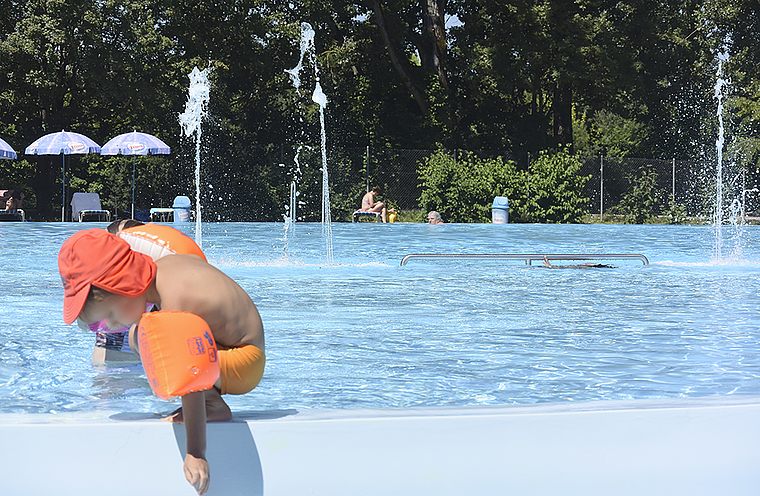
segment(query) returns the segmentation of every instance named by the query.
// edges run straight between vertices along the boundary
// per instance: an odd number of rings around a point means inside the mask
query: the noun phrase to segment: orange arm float
[[[185,312],[162,312],[145,313],[139,322],[137,334],[141,359],[151,388],[155,395],[163,399],[184,395],[192,392],[210,389],[219,378],[220,372],[217,348],[212,334],[207,323],[200,317],[194,314]]]
[[[129,243],[133,250],[149,255],[155,260],[170,254],[194,254],[205,260],[207,259],[200,248],[191,238],[178,230],[168,226],[150,223],[142,226],[137,226],[123,230],[118,235]]]

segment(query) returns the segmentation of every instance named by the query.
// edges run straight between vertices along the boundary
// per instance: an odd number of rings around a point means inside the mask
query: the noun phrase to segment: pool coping
[[[259,410],[233,410],[233,422],[299,421],[328,421],[388,418],[466,416],[548,415],[635,410],[635,411],[735,407],[760,405],[760,395],[717,395],[701,397],[574,401],[495,405],[394,407],[376,408],[326,408],[322,409],[302,408]],[[160,421],[159,414],[140,412],[118,412],[103,410],[94,410],[82,412],[31,413],[0,413],[0,424],[14,423],[23,424],[91,423],[96,422],[115,423]]]
[[[280,495],[307,494],[341,495],[434,494],[571,494],[661,495],[756,494],[760,479],[760,396],[720,396],[695,398],[547,403],[528,405],[322,410],[292,409],[236,412],[231,422],[209,423],[207,456],[212,470],[211,494]],[[121,421],[115,412],[88,412],[79,414],[0,415],[0,434],[9,448],[0,453],[0,472],[7,494],[60,494],[63,487],[76,487],[75,494],[130,494],[195,495],[181,472],[185,438],[183,426],[152,419]]]

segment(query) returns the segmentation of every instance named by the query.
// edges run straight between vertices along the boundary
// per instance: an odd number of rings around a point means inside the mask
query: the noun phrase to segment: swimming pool
[[[327,266],[321,224],[294,224],[286,233],[281,223],[204,224],[204,249],[210,262],[237,280],[257,304],[265,326],[268,361],[264,379],[253,393],[228,399],[234,411],[296,409],[498,405],[577,401],[760,395],[760,229],[746,225],[737,236],[725,231],[724,260],[713,260],[714,230],[704,226],[552,225],[499,225],[333,224],[334,265]],[[99,368],[90,364],[93,336],[61,321],[62,290],[55,260],[61,243],[75,231],[102,224],[10,223],[0,225],[0,240],[5,248],[0,264],[4,287],[0,298],[0,413],[127,412],[166,412],[177,406],[153,397],[139,366]],[[636,261],[613,260],[614,269],[557,270],[505,261],[415,260],[402,267],[399,260],[408,253],[642,253],[651,260],[647,267]]]

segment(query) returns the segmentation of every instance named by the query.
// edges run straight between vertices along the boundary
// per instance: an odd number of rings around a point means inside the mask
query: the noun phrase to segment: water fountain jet
[[[311,56],[315,77],[315,87],[311,100],[319,105],[321,136],[322,180],[322,229],[326,245],[327,264],[331,265],[333,261],[333,247],[329,191],[329,176],[327,164],[327,153],[326,130],[324,112],[328,102],[327,98],[323,91],[320,83],[319,70],[315,54],[314,38],[316,34],[309,23],[301,23],[300,57],[298,64],[292,69],[284,71],[290,75],[294,85],[300,94],[300,72],[302,68],[304,59],[307,55]]]
[[[206,117],[210,90],[210,84],[208,78],[210,66],[202,71],[195,67],[189,75],[190,80],[189,93],[184,113],[178,116],[184,135],[188,137],[195,135],[195,158],[196,166],[195,170],[196,202],[196,231],[195,240],[198,245],[202,247],[201,214],[200,187],[200,165],[201,153],[202,121]]]

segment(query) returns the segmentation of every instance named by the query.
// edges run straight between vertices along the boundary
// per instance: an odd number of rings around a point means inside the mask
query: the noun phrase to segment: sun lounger
[[[359,222],[361,218],[366,217],[370,218],[374,218],[376,222],[381,220],[382,216],[381,212],[369,211],[364,211],[358,210],[353,213],[352,222]]]
[[[173,221],[174,215],[174,208],[150,208],[150,218],[151,222],[168,222]]]
[[[25,221],[25,214],[24,210],[20,209],[15,209],[10,211],[0,210],[0,221]]]
[[[72,213],[72,221],[76,219],[77,221],[82,222],[86,220],[110,221],[111,216],[109,211],[102,209],[100,201],[99,194],[95,193],[80,193],[74,193],[71,201]]]

